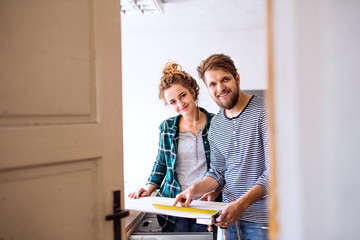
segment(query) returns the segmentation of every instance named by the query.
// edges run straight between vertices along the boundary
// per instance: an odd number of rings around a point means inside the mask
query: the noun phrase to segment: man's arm
[[[216,199],[221,193],[224,186],[222,187],[217,189],[204,194],[202,197],[197,200],[204,201],[215,201]]]
[[[236,201],[228,203],[226,206],[222,211],[221,215],[216,219],[217,223],[215,225],[222,227],[226,227],[232,224],[238,219],[239,219],[247,208],[254,203],[264,197],[267,193],[267,191],[263,186],[259,185],[256,185],[250,189],[247,193],[236,200]]]
[[[214,190],[218,188],[219,184],[214,178],[210,177],[204,177],[201,181],[193,185],[184,191],[177,195],[175,201],[173,205],[174,206],[178,203],[179,203],[183,206],[188,207],[192,201],[192,200],[194,196],[198,196],[203,194]]]

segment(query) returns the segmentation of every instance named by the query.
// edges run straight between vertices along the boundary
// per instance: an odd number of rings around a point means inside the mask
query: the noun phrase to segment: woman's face
[[[164,96],[166,101],[172,108],[175,112],[182,115],[186,115],[191,113],[195,108],[195,102],[193,94],[186,88],[184,87],[180,84],[173,84],[172,86],[164,91]]]

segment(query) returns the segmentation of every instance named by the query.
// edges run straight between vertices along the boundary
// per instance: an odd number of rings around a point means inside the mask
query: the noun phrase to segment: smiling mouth
[[[189,106],[187,104],[186,106],[180,109],[180,111],[186,110],[185,109]]]
[[[226,92],[217,96],[218,98],[222,98],[226,96],[231,92],[229,91]]]

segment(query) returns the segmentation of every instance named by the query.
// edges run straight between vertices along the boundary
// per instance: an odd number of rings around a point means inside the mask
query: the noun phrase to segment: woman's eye
[[[170,104],[171,105],[172,105],[176,102],[172,101],[168,103]]]
[[[186,95],[187,94],[182,94],[181,96],[180,94],[180,99],[185,97]]]

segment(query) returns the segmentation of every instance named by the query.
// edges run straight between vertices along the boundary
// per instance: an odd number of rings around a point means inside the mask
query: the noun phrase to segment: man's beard
[[[224,103],[220,101],[217,97],[214,99],[217,104],[222,108],[229,110],[233,108],[236,104],[238,100],[239,96],[239,88],[238,85],[234,92],[231,92],[232,96],[231,97],[228,101]]]

